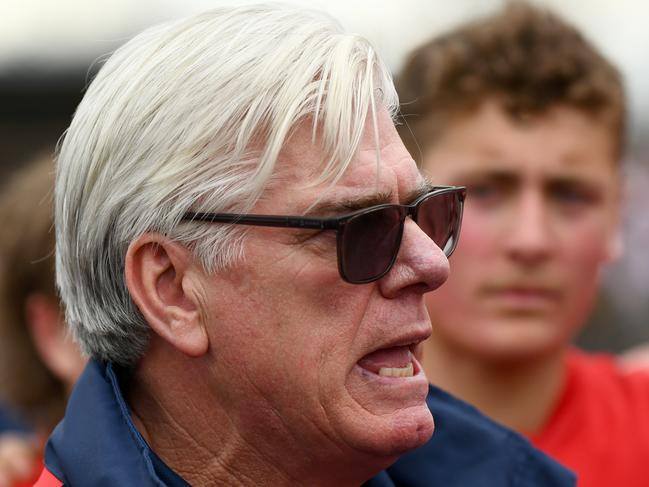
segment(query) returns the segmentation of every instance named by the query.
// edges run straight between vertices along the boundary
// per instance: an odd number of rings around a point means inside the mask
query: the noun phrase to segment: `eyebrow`
[[[379,192],[367,195],[352,198],[348,198],[333,202],[324,201],[313,206],[307,213],[308,216],[327,215],[333,215],[342,214],[384,204],[390,204],[393,200],[393,191]],[[420,196],[433,190],[434,186],[427,181],[422,181],[419,186],[407,193],[400,204],[407,204],[416,199]]]
[[[500,170],[491,170],[489,171],[473,171],[463,174],[456,178],[461,184],[471,183],[477,180],[488,180],[513,187],[521,183],[522,176],[514,171]],[[543,177],[543,186],[568,185],[576,185],[586,187],[596,187],[596,182],[584,177],[570,174],[561,174],[557,175],[549,174]]]
[[[473,170],[462,173],[453,178],[463,184],[467,182],[471,182],[477,179],[486,179],[502,183],[515,184],[521,177],[513,171],[494,169],[488,170]]]

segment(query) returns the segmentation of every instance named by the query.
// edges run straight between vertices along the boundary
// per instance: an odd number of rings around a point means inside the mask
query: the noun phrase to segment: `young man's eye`
[[[568,207],[575,207],[588,206],[597,203],[600,199],[600,194],[596,189],[567,185],[558,185],[550,190],[550,198],[556,203]]]
[[[467,185],[467,202],[470,202],[483,205],[495,204],[502,200],[506,195],[505,188],[496,183],[490,182],[483,182],[479,183],[474,183]]]

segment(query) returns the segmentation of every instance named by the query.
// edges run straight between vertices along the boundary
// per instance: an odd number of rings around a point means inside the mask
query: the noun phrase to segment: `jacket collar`
[[[84,370],[69,400],[64,420],[56,427],[46,446],[45,459],[46,467],[66,485],[121,486],[127,487],[170,486],[188,487],[187,483],[164,464],[152,451],[134,425],[127,405],[121,392],[117,375],[111,364],[91,361]]]

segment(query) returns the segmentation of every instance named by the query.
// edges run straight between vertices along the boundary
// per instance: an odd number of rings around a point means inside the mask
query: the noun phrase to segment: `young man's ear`
[[[621,258],[624,252],[624,247],[623,230],[622,226],[623,222],[623,212],[627,199],[626,188],[624,182],[618,182],[615,197],[615,206],[613,215],[611,217],[612,221],[606,249],[606,263],[613,262]]]
[[[208,333],[200,319],[199,302],[193,290],[191,253],[187,248],[156,233],[148,233],[143,235],[129,245],[126,256],[125,267],[126,283],[133,300],[148,323],[156,334],[181,352],[192,357],[199,357],[208,351]]]
[[[613,262],[621,258],[624,252],[624,243],[621,229],[617,226],[614,232],[609,238],[609,241],[607,247],[606,263]]]
[[[67,389],[71,390],[78,377],[81,373],[85,364],[85,360],[77,346],[73,341],[65,326],[62,312],[59,301],[56,297],[45,293],[32,293],[27,296],[25,303],[25,319],[35,348],[41,360],[52,373],[56,377],[64,384]]]

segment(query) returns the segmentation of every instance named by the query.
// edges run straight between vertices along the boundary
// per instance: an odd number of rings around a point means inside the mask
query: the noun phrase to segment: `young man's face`
[[[601,265],[616,254],[619,188],[618,171],[612,136],[607,124],[568,107],[557,107],[538,117],[516,123],[494,102],[486,102],[478,110],[451,123],[424,153],[424,170],[436,183],[466,185],[468,190],[460,241],[450,263],[452,271],[446,284],[426,298],[434,329],[434,338],[447,347],[493,360],[509,360],[550,353],[565,345],[584,322],[596,296]]]

